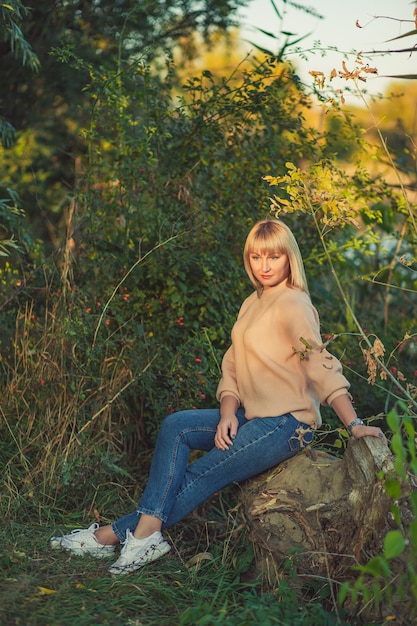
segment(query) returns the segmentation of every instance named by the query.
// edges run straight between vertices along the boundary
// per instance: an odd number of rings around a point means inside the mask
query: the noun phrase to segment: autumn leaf
[[[57,592],[58,591],[47,588],[39,586],[38,585],[39,593],[40,591],[39,595],[49,595],[57,593]]]
[[[204,560],[205,561],[213,560],[213,556],[211,553],[207,552],[203,552],[195,555],[188,560],[185,564],[185,565],[188,570],[191,566],[198,570],[201,566]]]

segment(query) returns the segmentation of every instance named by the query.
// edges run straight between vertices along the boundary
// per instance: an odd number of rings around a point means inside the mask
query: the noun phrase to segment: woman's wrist
[[[359,417],[356,418],[346,426],[346,429],[350,437],[351,436],[352,437],[353,436],[352,429],[356,427],[357,426],[362,426],[365,424],[364,423]]]
[[[236,414],[234,413],[222,414],[220,416],[220,421],[229,421],[232,419],[237,419]]]
[[[351,437],[355,439],[359,439],[366,436],[382,438],[386,443],[387,441],[386,437],[380,428],[375,426],[366,425],[360,418],[357,418],[354,420],[345,427]]]

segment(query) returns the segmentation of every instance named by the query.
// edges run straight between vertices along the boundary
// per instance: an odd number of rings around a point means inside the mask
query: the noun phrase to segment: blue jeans
[[[214,493],[228,485],[240,482],[259,474],[293,456],[312,441],[314,432],[311,427],[298,421],[290,413],[275,417],[247,419],[241,407],[236,413],[239,423],[239,428],[233,444],[228,450],[219,450],[214,445],[214,438],[220,417],[219,409],[187,410],[169,415],[163,422],[158,436],[147,485],[143,493],[137,510],[119,519],[112,524],[113,530],[121,542],[125,541],[127,529],[134,531],[142,513],[162,519],[163,528],[171,526],[183,518]],[[191,450],[206,451],[205,455],[188,465]]]

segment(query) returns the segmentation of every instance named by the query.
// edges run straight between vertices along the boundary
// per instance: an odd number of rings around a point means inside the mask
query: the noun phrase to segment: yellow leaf
[[[38,588],[40,592],[40,595],[49,595],[53,594],[57,592],[58,591],[54,590],[39,586]]]
[[[261,178],[267,182],[269,182],[270,186],[277,185],[280,181],[280,177],[275,177],[267,175],[265,176],[264,176]]]
[[[199,569],[203,561],[208,560],[213,560],[213,555],[207,552],[203,552],[197,554],[188,560],[184,565],[188,568],[187,569],[193,566],[197,569]]]
[[[274,196],[274,201],[278,202],[279,203],[284,206],[290,206],[291,204],[291,202],[283,198],[280,198],[276,196]]]

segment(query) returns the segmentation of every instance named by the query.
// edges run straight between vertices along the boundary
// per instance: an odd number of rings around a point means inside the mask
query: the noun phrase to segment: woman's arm
[[[233,440],[236,435],[238,428],[238,421],[236,416],[236,412],[239,406],[238,400],[234,396],[228,395],[222,396],[220,407],[220,419],[214,441],[217,448],[221,450],[228,450],[230,445],[233,445]]]
[[[348,394],[344,394],[335,398],[331,404],[332,407],[345,427],[347,428],[358,417]],[[379,437],[385,440],[385,436],[379,427],[369,426],[362,424],[356,424],[349,430],[355,439],[367,436]]]

